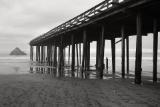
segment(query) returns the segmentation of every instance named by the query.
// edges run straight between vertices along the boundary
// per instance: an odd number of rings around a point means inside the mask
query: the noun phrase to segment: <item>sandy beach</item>
[[[132,84],[132,80],[127,79],[125,80],[121,79],[99,80],[87,80],[67,78],[53,78],[53,77],[49,75],[29,74],[21,74],[16,75],[0,75],[0,107],[136,107],[159,107],[160,105],[160,84],[152,85],[154,84],[146,82],[142,85],[138,85]]]

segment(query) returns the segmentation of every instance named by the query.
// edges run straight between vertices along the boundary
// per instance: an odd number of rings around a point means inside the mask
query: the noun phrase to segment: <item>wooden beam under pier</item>
[[[38,46],[38,61],[40,64],[40,46]]]
[[[112,58],[112,73],[115,74],[115,39],[114,37],[111,41],[111,46]]]
[[[98,60],[100,56],[100,40],[97,40],[96,49],[96,69],[98,74],[98,61],[100,60]]]
[[[48,56],[47,54],[48,58],[47,56],[48,60],[48,66],[50,66],[50,53],[51,53],[50,49],[50,45],[47,46]]]
[[[47,45],[47,65],[49,65],[49,45]]]
[[[57,57],[58,57],[57,64],[57,76],[60,77],[60,48],[61,47],[57,46],[58,51],[57,54],[58,52]]]
[[[36,45],[36,63],[38,60],[38,47]]]
[[[54,45],[54,56],[53,67],[56,68],[57,68],[57,47],[58,46]],[[54,76],[58,75],[57,74],[57,69],[54,69],[53,72]]]
[[[72,63],[71,67],[72,73],[72,77],[75,77],[75,73],[74,75],[75,71],[75,42],[74,35],[72,35]]]
[[[103,75],[104,65],[104,50],[105,42],[104,37],[104,33],[105,29],[104,31],[104,25],[102,25],[101,29],[100,40],[100,44],[101,42],[100,47],[100,56],[98,60],[99,60],[98,63],[98,77],[97,75],[98,79],[103,79]]]
[[[43,46],[43,61],[42,59],[43,63],[43,66],[45,66],[45,46]],[[43,72],[45,72],[45,68],[43,68]]]
[[[156,83],[157,81],[157,59],[158,45],[158,26],[157,19],[154,19],[153,22],[153,82]]]
[[[79,64],[81,65],[81,58],[82,60],[81,56],[82,58],[81,51],[81,42],[79,45],[79,61],[80,63]]]
[[[30,46],[30,60],[33,61],[33,46]]]
[[[70,67],[70,45],[67,47],[69,48],[68,51],[68,64]]]
[[[39,50],[41,51],[40,54],[40,63],[43,64],[43,55],[44,51],[43,53],[44,49],[43,46],[40,46],[41,49]],[[41,73],[43,73],[43,67],[41,67]]]
[[[141,75],[142,69],[141,65],[142,61],[142,16],[140,12],[139,14],[138,12],[136,21],[137,27],[137,33],[136,48],[136,54],[135,69],[135,83],[137,84],[141,84]]]
[[[51,45],[49,43],[47,46],[47,60],[48,66],[51,66],[51,56],[52,58],[51,53]],[[51,70],[51,68],[48,68],[48,74]]]
[[[60,53],[60,57],[59,68],[59,73],[60,75],[58,76],[63,77],[64,75],[64,48],[63,44],[64,40],[63,42],[63,37],[61,37],[61,43],[59,49]]]
[[[87,65],[86,68],[88,72],[90,69],[90,41],[88,41],[87,44],[87,58],[86,56],[87,63]]]
[[[54,45],[50,44],[50,66],[52,66],[53,58],[52,60],[53,52],[53,46]],[[51,68],[50,70],[52,70]]]
[[[129,36],[127,36],[126,39],[126,54],[127,66],[127,75],[129,75]]]
[[[36,46],[36,64],[38,61],[38,46]],[[38,71],[38,67],[36,67],[36,71]]]
[[[76,48],[77,58],[77,79],[78,77],[79,65],[79,55],[78,48],[78,44],[76,44]]]
[[[30,49],[30,61],[33,61],[33,46],[31,44]],[[33,69],[32,64],[31,62],[30,68],[30,72],[33,72]]]
[[[40,64],[40,46],[36,47],[38,48],[38,64]],[[40,71],[40,68],[38,68],[38,71]]]
[[[124,29],[125,31],[124,24],[121,28],[121,32],[122,40],[122,63],[121,61],[122,65],[121,64],[122,69],[121,67],[122,73],[122,78],[125,78],[125,33]]]
[[[83,75],[81,75],[83,79],[85,74],[85,79],[87,75],[86,74],[86,68],[85,70],[86,66],[86,50],[87,52],[86,48],[87,42],[87,37],[86,30],[84,30],[83,33],[83,52],[82,65],[82,73],[81,74]]]

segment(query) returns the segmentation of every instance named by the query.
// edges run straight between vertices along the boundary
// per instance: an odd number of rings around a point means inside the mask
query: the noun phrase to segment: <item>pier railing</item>
[[[78,27],[78,26],[90,21],[91,20],[95,17],[108,9],[112,8],[113,7],[122,2],[127,1],[129,0],[106,0],[102,2],[88,10],[81,14],[66,22],[56,27],[36,38],[31,41],[30,44],[34,43],[43,39],[48,39],[46,38],[55,36],[60,33],[64,33],[63,32],[71,30],[71,28]]]

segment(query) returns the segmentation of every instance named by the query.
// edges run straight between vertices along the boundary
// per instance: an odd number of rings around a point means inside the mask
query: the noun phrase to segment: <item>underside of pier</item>
[[[112,58],[112,71],[115,75],[115,47],[116,43],[115,38],[121,38],[122,46],[122,63],[121,68],[122,66],[121,72],[122,78],[126,78],[125,63],[125,45],[127,48],[126,52],[127,58],[127,74],[129,74],[129,39],[128,41],[129,36],[136,36],[136,53],[135,58],[136,56],[135,65],[135,83],[141,84],[141,79],[142,65],[141,67],[142,59],[142,36],[147,36],[148,33],[153,33],[153,82],[157,82],[157,61],[158,39],[158,31],[160,31],[160,0],[125,0],[121,1],[117,0],[105,0],[94,7],[66,22],[53,29],[34,39],[30,42],[31,50],[31,62],[36,56],[36,62],[40,63],[36,69],[37,71],[50,73],[54,72],[54,74],[64,78],[65,74],[65,70],[69,69],[71,73],[71,77],[77,77],[76,75],[80,75],[78,77],[85,78],[89,78],[88,70],[90,72],[90,43],[95,40],[97,44],[96,51],[96,77],[100,79],[104,78],[103,77],[104,63],[104,52],[105,40],[111,40]],[[39,68],[40,65],[47,66],[47,68]],[[36,55],[34,56],[33,51],[34,53],[34,46],[36,50]],[[68,52],[66,57],[66,49]],[[33,68],[30,69],[33,70]]]

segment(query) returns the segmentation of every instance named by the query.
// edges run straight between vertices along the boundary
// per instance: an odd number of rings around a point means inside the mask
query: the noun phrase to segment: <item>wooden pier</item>
[[[53,74],[59,77],[64,77],[66,71],[70,71],[70,76],[74,78],[78,77],[81,78],[89,78],[90,64],[90,43],[94,41],[98,44],[95,49],[96,51],[96,76],[99,80],[103,78],[104,64],[104,59],[105,40],[111,40],[112,70],[113,76],[116,72],[116,66],[115,68],[116,58],[116,43],[120,42],[122,43],[121,48],[122,52],[121,59],[122,57],[121,69],[121,74],[122,78],[126,78],[126,75],[129,75],[129,36],[136,36],[135,73],[135,83],[140,85],[142,81],[141,77],[142,69],[142,36],[147,36],[148,33],[153,33],[153,82],[156,83],[157,81],[157,65],[158,35],[158,31],[160,31],[160,0],[106,0],[97,5],[81,14],[49,31],[45,33],[30,41],[30,57],[32,62],[36,62],[36,64],[41,65],[36,67],[36,72],[47,73]],[[115,41],[116,38],[121,38],[121,41]],[[32,66],[31,68],[32,72],[33,70]]]

